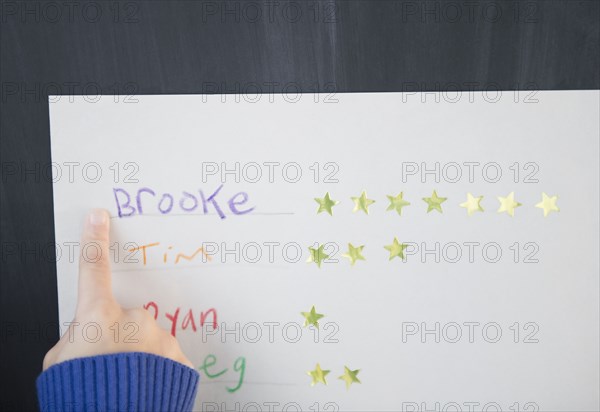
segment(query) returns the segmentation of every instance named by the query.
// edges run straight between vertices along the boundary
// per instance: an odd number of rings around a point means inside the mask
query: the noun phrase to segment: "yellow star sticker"
[[[310,255],[307,261],[308,263],[315,262],[319,268],[321,267],[321,263],[329,257],[324,251],[324,245],[320,245],[317,249],[310,247],[308,248],[310,253]]]
[[[543,192],[542,195],[542,201],[534,206],[537,208],[543,209],[544,217],[547,217],[552,211],[559,212],[559,208],[556,205],[557,199],[558,201],[558,196],[553,196],[551,197],[547,195],[547,194]]]
[[[484,211],[480,204],[484,196],[474,197],[471,193],[467,193],[467,201],[463,203],[459,204],[461,205],[459,206],[467,209],[468,216],[470,216],[474,213],[478,211],[484,212],[482,211]]]
[[[497,197],[500,203],[500,208],[498,209],[498,213],[506,212],[512,217],[514,217],[514,210],[518,207],[522,205],[522,204],[515,201],[514,196],[514,192],[511,192],[508,196],[504,197]]]
[[[367,194],[364,190],[360,196],[361,197],[351,197],[355,204],[353,211],[354,212],[361,210],[365,212],[367,214],[369,213],[368,208],[369,206],[375,202],[374,200],[370,199],[367,198]]]
[[[346,384],[346,388],[349,389],[352,383],[361,383],[359,379],[357,378],[357,374],[361,371],[359,370],[350,370],[348,367],[344,366],[344,374],[337,379],[345,380]]]
[[[325,385],[327,385],[326,379],[326,375],[330,373],[330,370],[322,370],[319,364],[317,362],[315,370],[306,372],[312,379],[311,386],[315,386],[317,383],[321,383]]]
[[[442,211],[441,204],[447,200],[447,198],[439,197],[438,196],[435,190],[434,189],[432,196],[430,197],[423,198],[423,202],[424,200],[428,205],[427,213],[428,213],[433,210],[437,210],[438,212],[442,213]]]
[[[344,254],[342,254],[342,256],[347,258],[351,261],[351,265],[354,265],[357,260],[366,260],[362,254],[362,251],[364,247],[364,245],[358,246],[359,247],[354,247],[350,242],[348,245],[348,250],[349,251]]]
[[[303,327],[308,327],[306,326],[312,325],[319,329],[318,320],[324,317],[324,315],[322,314],[317,313],[314,304],[309,312],[301,312],[301,314],[305,319],[305,321]]]
[[[386,210],[388,211],[392,210],[396,210],[399,215],[401,215],[402,208],[411,204],[407,201],[403,199],[403,193],[401,192],[396,196],[387,195],[388,200],[389,198],[390,204]]]
[[[331,215],[332,215],[332,207],[338,204],[340,202],[331,199],[329,194],[327,191],[324,198],[314,198],[314,199],[319,205],[319,209],[318,207],[317,214],[318,214],[322,212],[326,212]]]
[[[392,244],[390,245],[384,246],[384,248],[390,252],[389,260],[391,260],[395,257],[400,257],[398,258],[404,259],[405,258],[404,254],[404,250],[407,248],[407,244],[400,244],[397,239],[396,237],[395,237]]]

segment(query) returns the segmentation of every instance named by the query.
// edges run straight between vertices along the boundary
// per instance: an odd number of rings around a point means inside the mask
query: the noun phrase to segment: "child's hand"
[[[102,209],[95,209],[86,217],[80,250],[86,251],[86,257],[80,255],[78,299],[75,317],[72,324],[58,342],[46,355],[43,362],[43,370],[53,365],[71,359],[120,352],[145,352],[169,358],[193,368],[192,364],[182,352],[176,339],[166,331],[160,328],[150,313],[142,308],[124,309],[115,300],[112,291],[109,252],[109,213]],[[86,248],[89,243],[96,245]]]

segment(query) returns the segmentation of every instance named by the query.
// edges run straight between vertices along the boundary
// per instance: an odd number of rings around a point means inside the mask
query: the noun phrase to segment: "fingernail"
[[[89,217],[89,221],[91,225],[96,226],[101,226],[106,224],[107,222],[107,215],[105,211],[101,209],[95,209],[90,212]]]

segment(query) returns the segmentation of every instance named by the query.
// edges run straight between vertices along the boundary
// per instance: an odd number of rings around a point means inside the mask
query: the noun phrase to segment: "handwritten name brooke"
[[[138,189],[135,195],[135,205],[132,204],[132,195],[126,190],[122,188],[113,188],[113,192],[115,199],[119,218],[128,217],[136,215],[143,215],[147,209],[158,210],[161,214],[166,215],[174,211],[178,212],[193,213],[201,206],[203,214],[208,214],[212,208],[221,219],[226,219],[226,213],[220,205],[226,203],[230,212],[235,215],[241,215],[249,213],[254,210],[254,207],[243,206],[248,202],[248,194],[244,192],[239,192],[228,198],[226,198],[224,202],[220,203],[218,197],[223,185],[221,185],[212,193],[207,197],[203,190],[199,190],[197,195],[183,190],[180,195],[176,197],[169,193],[164,193],[158,197],[156,192],[150,188],[144,187]],[[223,201],[223,195],[221,195],[221,201]]]

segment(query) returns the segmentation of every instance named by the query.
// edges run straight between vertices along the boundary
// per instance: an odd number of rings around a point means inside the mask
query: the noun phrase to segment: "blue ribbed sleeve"
[[[156,355],[138,352],[103,355],[74,359],[51,366],[37,378],[37,390],[41,412],[102,411],[191,411],[197,390],[199,378],[199,373],[195,370],[175,361]]]

